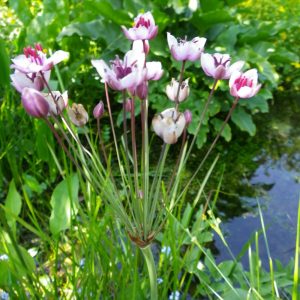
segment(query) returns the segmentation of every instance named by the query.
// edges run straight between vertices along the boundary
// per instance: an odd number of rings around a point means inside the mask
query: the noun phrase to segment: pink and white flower
[[[130,40],[148,40],[152,39],[157,35],[158,31],[158,26],[155,25],[155,22],[151,12],[147,12],[143,14],[139,14],[134,20],[134,24],[132,28],[128,29],[124,26],[122,26],[122,29],[126,37]]]
[[[238,61],[231,65],[230,64],[231,57],[227,54],[221,54],[217,53],[213,54],[203,53],[201,56],[201,65],[206,75],[212,77],[216,79],[229,79],[232,73],[237,72],[235,71],[240,71],[244,65],[244,61]]]
[[[69,53],[61,50],[57,51],[51,55],[48,59],[40,44],[36,44],[34,48],[28,47],[24,48],[24,54],[18,56],[12,59],[13,64],[11,66],[12,69],[15,69],[22,73],[26,74],[30,73],[32,74],[37,73],[41,71],[48,71],[52,69],[54,65],[68,58],[69,57]]]
[[[144,73],[144,80],[158,80],[162,77],[163,73],[162,65],[161,62],[155,61],[151,61],[153,62],[146,62]],[[135,40],[132,45],[132,50],[143,54],[145,53],[144,44],[144,43],[148,44],[147,41]]]
[[[92,64],[96,69],[102,79],[101,81],[106,83],[113,89],[121,91],[127,89],[133,89],[137,86],[142,82],[144,78],[144,74],[143,70],[145,59],[145,54],[134,50],[131,50],[126,53],[123,61],[118,57],[113,61],[111,63],[110,67],[106,64],[104,60],[91,60]]]
[[[167,33],[167,39],[169,48],[174,59],[178,61],[187,61],[185,60],[194,61],[199,60],[202,52],[203,52],[205,43],[206,43],[206,38],[195,37],[190,41],[180,39],[176,39],[174,36],[169,33]]]
[[[152,125],[155,132],[166,144],[172,144],[176,143],[178,139],[181,135],[186,125],[186,121],[185,117],[183,113],[179,112],[174,108],[169,108],[154,117],[152,121]]]
[[[43,93],[44,96],[49,105],[49,114],[59,115],[68,105],[68,93],[66,90],[62,95],[60,91],[52,91],[52,93]]]
[[[185,100],[188,96],[190,91],[189,85],[188,83],[189,79],[183,80],[179,88],[179,82],[173,78],[170,84],[166,86],[166,93],[168,97],[171,101],[176,101],[181,102]],[[177,97],[177,92],[178,94],[178,100]],[[178,87],[179,89],[179,94],[178,91]]]
[[[258,84],[258,74],[256,69],[250,69],[244,73],[238,72],[233,73],[229,80],[230,94],[235,97],[242,98],[250,98],[256,95],[260,89],[262,84]]]

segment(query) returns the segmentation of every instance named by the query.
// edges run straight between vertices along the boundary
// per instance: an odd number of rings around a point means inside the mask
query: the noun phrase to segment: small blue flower
[[[169,300],[180,300],[180,292],[178,291],[174,291],[176,292],[172,292],[169,296]]]
[[[168,246],[163,246],[161,249],[161,253],[165,254],[166,256],[170,256],[169,255],[171,252],[171,248]]]
[[[0,291],[0,300],[7,300],[11,299],[9,298],[9,294],[8,293],[4,291]]]
[[[2,255],[0,255],[0,261],[4,261],[9,259],[8,255],[4,254]]]

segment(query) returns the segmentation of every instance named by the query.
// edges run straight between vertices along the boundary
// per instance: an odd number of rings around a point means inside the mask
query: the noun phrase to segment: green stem
[[[149,299],[153,300],[157,300],[158,299],[157,282],[157,276],[155,264],[153,256],[151,249],[151,245],[148,245],[148,246],[144,248],[140,248],[142,253],[143,253],[147,266],[149,275],[150,284],[151,298]]]
[[[175,101],[175,110],[178,111],[179,101],[179,96],[181,85],[183,81],[183,77],[185,66],[186,61],[182,61],[182,64],[180,74],[179,82],[176,96]]]
[[[217,79],[215,79],[211,90],[207,100],[204,108],[201,114],[197,128],[194,134],[193,140],[192,141],[187,152],[187,154],[184,163],[186,163],[188,159],[194,145],[198,136],[198,134],[200,131],[202,124],[210,103],[213,95],[216,89],[217,84],[219,80]]]
[[[226,117],[217,135],[214,140],[210,146],[210,147],[206,153],[206,154],[197,168],[193,175],[190,179],[181,193],[178,198],[179,199],[181,198],[184,193],[185,193],[196,176],[202,167],[206,160],[209,156],[217,142],[224,130],[226,125],[228,122],[234,110],[235,109],[239,99],[240,98],[236,97],[231,108]]]

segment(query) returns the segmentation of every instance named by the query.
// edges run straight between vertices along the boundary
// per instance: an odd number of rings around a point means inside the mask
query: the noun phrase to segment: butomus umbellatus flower
[[[31,73],[37,73],[41,71],[48,71],[52,69],[54,65],[68,58],[70,53],[60,50],[55,52],[48,58],[40,44],[35,44],[34,48],[30,47],[27,47],[23,49],[24,54],[19,55],[12,59],[13,65],[12,63],[11,68],[15,69],[22,73],[26,74]]]
[[[112,89],[122,91],[130,88],[134,88],[139,85],[143,81],[144,73],[143,69],[145,60],[145,54],[138,51],[130,50],[125,54],[124,61],[117,57],[110,63],[110,67],[106,64],[104,60],[91,60],[92,64],[96,69],[102,79],[102,82],[106,82]]]
[[[189,79],[182,81],[180,87],[179,86],[179,82],[173,78],[171,82],[166,88],[166,93],[168,97],[171,101],[176,101],[181,102],[185,100],[188,96],[190,91],[189,85],[188,83]],[[178,100],[177,97],[177,92],[178,94]],[[178,86],[179,88],[179,93],[178,90]]]
[[[174,108],[169,108],[154,117],[152,121],[152,125],[155,132],[166,144],[172,144],[176,143],[178,139],[181,135],[186,125],[186,120],[183,113],[179,112]]]
[[[262,84],[258,84],[258,76],[257,69],[250,69],[244,73],[238,72],[233,73],[229,80],[230,94],[235,97],[242,98],[250,98],[256,95],[260,89]]]
[[[155,21],[151,13],[152,12],[147,12],[143,14],[139,14],[134,20],[134,22],[133,27],[128,29],[124,26],[122,26],[122,29],[126,37],[130,40],[148,40],[152,39],[157,35],[158,31],[158,26],[155,25]]]
[[[55,115],[58,115],[67,107],[68,103],[68,92],[66,91],[62,94],[58,91],[53,91],[50,93],[43,93],[43,94],[49,105],[49,113],[51,113]]]
[[[242,68],[244,65],[244,61],[238,61],[231,65],[230,64],[231,59],[229,55],[227,54],[221,54],[217,53],[213,54],[203,53],[201,56],[201,64],[202,68],[206,75],[212,77],[216,79],[229,79],[232,74],[237,71],[239,72]]]
[[[167,33],[167,39],[169,48],[174,59],[178,61],[195,61],[199,59],[200,59],[201,53],[203,52],[205,43],[206,43],[206,38],[195,37],[190,41],[185,40],[187,39],[177,39],[172,35],[169,33]]]

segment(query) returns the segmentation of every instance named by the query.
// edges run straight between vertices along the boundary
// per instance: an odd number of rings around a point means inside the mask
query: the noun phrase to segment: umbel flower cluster
[[[113,139],[113,149],[106,147],[102,139],[101,120],[104,114],[104,101],[99,101],[92,111],[97,123],[97,134],[93,135],[87,134],[88,130],[77,131],[76,127],[86,126],[89,116],[83,105],[79,103],[69,104],[67,91],[51,91],[49,84],[52,67],[69,57],[68,52],[58,51],[49,57],[40,44],[25,48],[23,54],[13,58],[11,68],[15,71],[11,76],[12,84],[21,95],[22,105],[30,116],[41,119],[47,124],[61,147],[86,182],[90,184],[97,195],[113,211],[116,218],[124,227],[130,239],[141,249],[148,267],[151,290],[151,299],[158,299],[155,265],[151,250],[149,246],[166,222],[169,213],[182,198],[214,147],[231,116],[240,98],[250,98],[258,92],[261,86],[258,82],[257,69],[241,72],[245,62],[239,61],[232,63],[229,54],[214,53],[214,54],[205,53],[206,38],[196,36],[190,40],[178,38],[167,32],[166,40],[173,59],[181,63],[181,70],[177,79],[173,78],[165,88],[166,96],[170,101],[170,106],[152,118],[152,128],[163,142],[159,158],[156,162],[156,169],[150,173],[150,154],[148,120],[148,104],[151,97],[148,93],[149,84],[160,79],[163,75],[162,63],[155,61],[146,61],[150,50],[150,42],[159,32],[151,12],[137,15],[131,28],[122,27],[125,37],[132,41],[132,47],[122,58],[117,56],[108,63],[101,59],[90,61],[99,74],[105,89],[105,103],[108,113]],[[219,131],[193,175],[187,183],[182,181],[182,173],[193,147],[219,80],[229,80],[229,90],[234,99],[231,107]],[[214,79],[213,85],[200,117],[194,136],[189,143],[187,139],[187,128],[193,119],[190,110],[180,111],[180,104],[188,99],[190,92],[189,80],[184,75],[187,61],[192,62],[200,61],[205,74]],[[109,94],[109,89],[121,92],[123,99],[123,134],[117,138],[114,126]],[[182,142],[180,151],[171,176],[165,176],[164,168],[168,152],[172,144],[176,143],[180,138]],[[136,105],[140,105],[140,131],[138,140],[136,136]],[[87,210],[97,206],[87,202]],[[126,118],[130,115],[130,127]],[[84,145],[80,140],[84,134]],[[91,215],[96,214],[92,210]]]
[[[252,69],[242,73],[244,61],[231,62],[230,54],[213,53],[205,53],[206,38],[196,36],[190,40],[173,37],[172,33],[167,33],[166,41],[173,59],[181,63],[181,70],[177,79],[173,78],[165,88],[166,96],[170,101],[170,106],[153,117],[152,124],[153,131],[164,141],[158,165],[157,172],[153,179],[149,174],[149,159],[148,102],[151,95],[147,95],[150,82],[160,80],[163,75],[162,63],[158,61],[147,61],[147,56],[151,50],[150,43],[158,33],[158,28],[151,13],[147,12],[136,17],[132,29],[121,26],[126,38],[132,41],[132,47],[122,58],[117,56],[108,63],[101,59],[93,59],[91,63],[99,74],[104,85],[106,104],[113,135],[116,161],[121,175],[121,182],[117,182],[110,170],[111,161],[101,137],[100,119],[104,114],[104,102],[100,101],[94,108],[93,115],[96,119],[101,152],[98,157],[92,143],[89,142],[89,149],[81,143],[74,126],[85,126],[89,119],[88,114],[82,104],[69,104],[67,92],[52,91],[49,85],[51,71],[54,65],[68,58],[69,54],[61,50],[48,57],[40,44],[25,48],[23,54],[13,58],[11,68],[15,71],[11,76],[12,84],[21,95],[22,105],[30,116],[43,119],[52,131],[56,139],[83,177],[92,184],[95,190],[111,207],[125,227],[131,239],[140,247],[146,247],[160,230],[165,219],[164,209],[172,209],[178,199],[178,179],[190,153],[219,80],[229,80],[229,90],[234,99],[232,106],[219,132],[199,167],[202,165],[217,141],[237,104],[239,99],[253,97],[259,90],[257,69]],[[215,79],[198,124],[195,135],[189,145],[186,139],[186,129],[193,119],[190,111],[180,111],[180,104],[188,99],[190,92],[189,78],[183,78],[187,60],[193,62],[200,61],[204,74]],[[182,135],[183,147],[173,171],[174,176],[169,180],[166,193],[161,189],[163,168],[170,145],[176,143]],[[109,95],[109,89],[121,92],[123,97],[123,134],[120,140],[115,133]],[[141,154],[137,150],[136,125],[136,104],[141,106]],[[126,115],[130,112],[130,127],[128,127]]]

